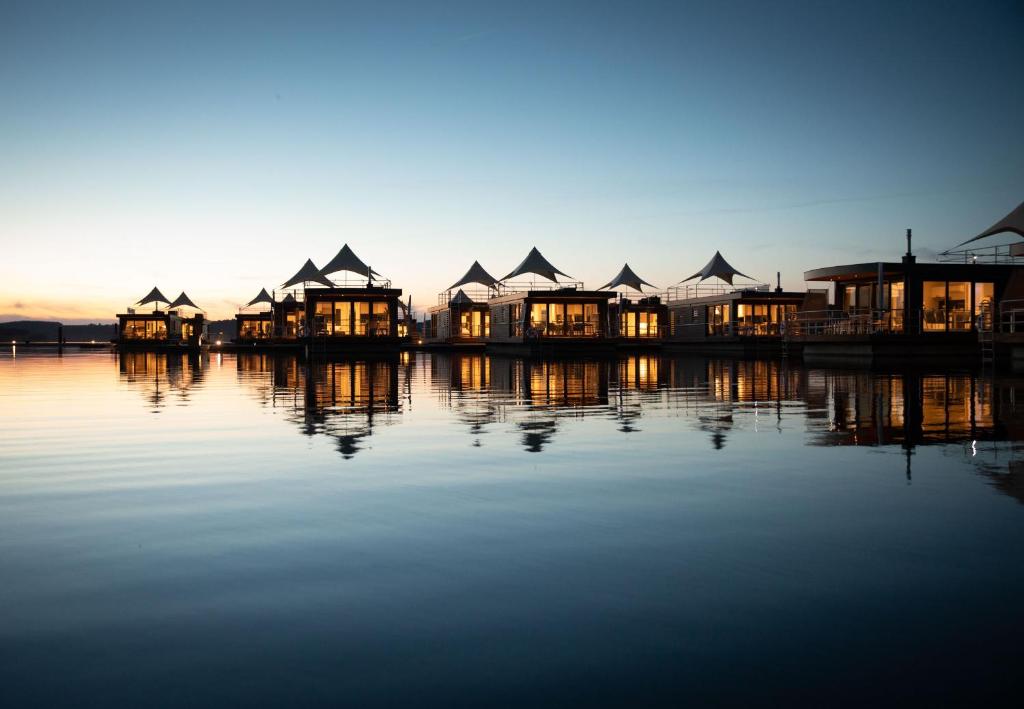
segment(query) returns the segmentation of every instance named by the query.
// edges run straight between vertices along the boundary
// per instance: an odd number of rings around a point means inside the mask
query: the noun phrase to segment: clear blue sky
[[[323,265],[344,242],[425,307],[475,259],[500,277],[536,244],[556,266],[596,287],[628,261],[641,276],[663,287],[698,270],[718,247],[739,270],[801,289],[804,269],[859,259],[896,258],[903,250],[903,229],[913,227],[920,250],[941,250],[987,227],[1024,199],[1024,4],[1006,3],[509,3],[505,5],[408,3],[16,3],[0,1],[0,319],[55,316],[69,320],[107,317],[157,284],[171,297],[183,288],[215,317],[290,276],[308,256]]]

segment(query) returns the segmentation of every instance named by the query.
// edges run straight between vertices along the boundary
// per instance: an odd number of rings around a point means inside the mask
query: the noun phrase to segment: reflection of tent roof
[[[1001,220],[988,229],[978,235],[956,246],[961,246],[986,237],[1006,232],[1011,232],[1024,237],[1024,202],[1023,202]]]
[[[692,280],[699,277],[700,281],[713,277],[717,277],[732,286],[734,276],[741,276],[745,278],[752,278],[736,270],[722,257],[718,250],[715,254],[702,270],[681,282]]]
[[[600,287],[598,290],[617,287],[621,285],[627,286],[636,290],[642,292],[642,286],[646,285],[652,288],[656,288],[654,285],[642,279],[633,272],[627,262],[620,272],[608,283]]]
[[[144,305],[151,302],[160,302],[169,303],[170,301],[161,293],[157,287],[154,287],[144,298],[137,301],[137,305]]]
[[[490,288],[496,284],[497,280],[492,276],[480,265],[478,261],[474,261],[469,269],[464,276],[448,288],[450,290],[469,283],[475,283],[483,285]]]
[[[180,295],[169,305],[169,310],[181,306],[188,306],[198,310],[200,309],[187,295],[183,290]]]
[[[453,296],[449,302],[449,305],[463,305],[472,304],[475,302],[460,288],[457,293]]]
[[[283,284],[284,289],[285,288],[301,283],[310,282],[315,282],[328,287],[333,287],[333,283],[320,273],[320,269],[317,268],[310,258],[308,259],[299,271]]]
[[[529,273],[541,276],[552,281],[557,282],[556,274],[571,278],[571,277],[555,268],[550,262],[546,260],[536,247],[533,247],[523,262],[501,280],[508,280],[514,277]]]
[[[270,294],[269,294],[264,287],[257,296],[253,299],[247,303],[247,306],[251,306],[255,304],[263,302],[268,303],[272,305],[274,301]]]
[[[324,276],[341,271],[348,271],[363,276],[367,276],[371,271],[373,275],[379,275],[366,264],[345,244],[338,253],[324,268],[320,270],[320,274]]]

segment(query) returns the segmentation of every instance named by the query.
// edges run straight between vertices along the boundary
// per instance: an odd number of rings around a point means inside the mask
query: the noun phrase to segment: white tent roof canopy
[[[183,290],[176,299],[169,305],[169,309],[171,309],[183,306],[187,306],[197,310],[201,310],[187,295]]]
[[[501,280],[505,281],[518,276],[529,273],[537,275],[557,283],[556,275],[561,275],[567,278],[572,278],[552,265],[541,253],[534,245],[526,258],[511,272]]]
[[[272,297],[265,288],[262,288],[259,294],[253,299],[247,303],[247,307],[254,305],[258,303],[264,302],[272,305],[274,301]]]
[[[732,286],[734,276],[739,276],[753,280],[751,277],[738,271],[728,263],[717,250],[709,262],[699,271],[690,277],[679,282],[684,282],[698,278],[701,282],[712,277],[717,277]]]
[[[329,263],[324,268],[320,270],[320,274],[324,276],[341,271],[345,271],[357,274],[366,277],[380,275],[374,271],[358,257],[346,243]]]
[[[987,237],[1002,233],[1010,232],[1018,235],[1024,237],[1024,202],[1023,202],[1002,219],[983,232],[959,244],[955,248],[962,246]]]
[[[328,287],[333,287],[334,284],[322,274],[319,268],[313,263],[311,259],[308,259],[299,271],[284,283],[282,287],[287,288],[300,283],[315,282]]]
[[[449,290],[471,283],[476,283],[490,288],[496,286],[497,280],[492,276],[482,267],[478,261],[474,261],[471,266],[461,279],[449,287]]]
[[[627,286],[642,293],[642,286],[646,285],[652,289],[657,287],[639,277],[630,267],[627,262],[618,274],[610,281],[597,290],[622,286]]]
[[[164,296],[156,286],[143,298],[135,303],[139,305],[144,305],[151,302],[159,302],[170,303],[169,299]]]

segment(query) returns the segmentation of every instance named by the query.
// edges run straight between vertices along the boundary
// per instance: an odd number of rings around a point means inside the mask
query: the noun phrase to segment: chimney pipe
[[[907,251],[907,256],[912,256],[912,231],[909,227],[906,231]]]
[[[776,292],[780,293],[782,292],[781,281],[781,272],[777,270],[777,283]]]

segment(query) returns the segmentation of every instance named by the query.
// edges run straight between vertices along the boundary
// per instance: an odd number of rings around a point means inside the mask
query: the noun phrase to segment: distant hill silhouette
[[[24,341],[56,341],[61,323],[54,321],[38,321],[25,320],[0,323],[0,342],[13,340]],[[66,341],[108,341],[114,337],[115,327],[111,324],[88,324],[84,325],[64,325],[64,337]]]

